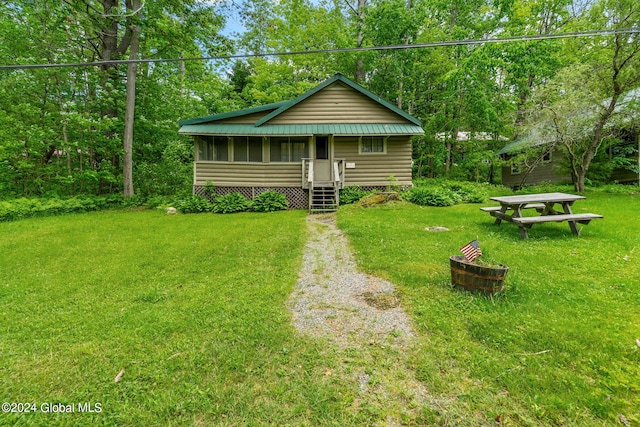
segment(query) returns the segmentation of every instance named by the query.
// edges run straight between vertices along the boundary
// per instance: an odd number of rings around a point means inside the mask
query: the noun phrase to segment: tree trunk
[[[364,13],[364,9],[366,6],[366,0],[358,0],[357,16],[358,22],[358,26],[357,47],[362,47],[364,39],[364,33],[363,29],[365,16]],[[357,58],[355,66],[355,82],[362,84],[365,78],[364,62],[361,58]]]
[[[125,116],[123,142],[123,177],[124,197],[130,197],[134,195],[132,176],[133,160],[132,162],[133,140],[133,130],[135,110],[136,80],[137,63],[133,62],[129,62],[127,69],[126,94]],[[129,60],[137,60],[139,48],[139,36],[140,30],[139,26],[132,24],[130,27],[132,36],[130,45]],[[139,8],[139,0],[134,0],[132,6],[135,11]]]
[[[117,54],[118,30],[118,23],[111,15],[117,12],[118,0],[101,0],[101,2],[105,16],[105,21],[98,31],[98,36],[101,42],[100,52],[102,61],[112,61]],[[107,82],[118,79],[117,72],[114,65],[108,64],[102,64],[100,68],[102,72],[101,85],[102,90],[107,94],[107,98],[111,98],[113,90],[112,86]],[[115,104],[109,104],[102,107],[102,115],[112,118],[117,116],[117,110]],[[106,137],[111,137],[114,131],[109,131]]]
[[[574,191],[580,193],[584,192],[585,188],[585,177],[586,173],[587,172],[582,169],[580,169],[574,178]]]

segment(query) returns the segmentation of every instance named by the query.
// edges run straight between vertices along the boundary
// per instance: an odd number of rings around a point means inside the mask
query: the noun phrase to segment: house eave
[[[321,124],[291,125],[287,124],[255,126],[251,124],[187,124],[180,128],[179,133],[186,135],[210,135],[233,136],[297,136],[328,135],[341,136],[382,135],[386,136],[399,135],[411,136],[424,134],[424,130],[418,126],[410,124]]]

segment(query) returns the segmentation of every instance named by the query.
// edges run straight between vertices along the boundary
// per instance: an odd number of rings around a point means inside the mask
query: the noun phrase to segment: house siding
[[[267,122],[269,124],[328,124],[351,123],[409,123],[406,119],[341,83],[336,82],[298,104],[293,108],[280,114]]]
[[[571,175],[567,172],[563,172],[559,170],[558,159],[562,159],[562,153],[557,151],[552,153],[552,161],[543,163],[535,167],[529,174],[524,184],[527,185],[533,185],[546,182],[556,183],[571,182]],[[509,187],[517,187],[521,185],[524,174],[512,174],[511,166],[502,166],[502,185]]]
[[[334,137],[334,158],[344,158],[346,163],[355,163],[355,169],[345,169],[345,186],[385,186],[389,184],[388,177],[392,175],[398,179],[398,185],[409,186],[412,182],[412,146],[410,137],[405,136],[389,137],[386,142],[387,154],[359,154],[358,145],[359,137]]]
[[[635,172],[630,170],[622,169],[617,168],[613,171],[609,181],[613,181],[623,183],[640,182],[640,176]]]
[[[255,186],[264,187],[301,187],[302,172],[300,163],[240,163],[206,162],[199,161],[195,163],[195,180],[194,185],[198,186],[205,185],[206,181],[210,181],[216,186],[251,187]]]

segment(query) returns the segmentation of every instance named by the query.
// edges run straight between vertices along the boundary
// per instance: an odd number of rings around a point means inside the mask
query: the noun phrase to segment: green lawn
[[[582,227],[582,237],[571,236],[567,223],[535,225],[524,241],[513,224],[492,225],[492,219],[475,204],[433,209],[401,204],[364,209],[345,205],[338,214],[339,225],[349,236],[362,269],[393,280],[400,288],[403,305],[413,318],[419,338],[408,359],[377,343],[339,349],[321,340],[302,337],[293,330],[286,304],[298,275],[305,238],[305,212],[179,215],[170,217],[153,211],[114,211],[30,219],[0,224],[0,401],[36,403],[38,413],[16,414],[0,413],[0,425],[35,426],[244,425],[386,425],[389,418],[411,425],[495,425],[498,415],[509,425],[621,425],[620,414],[634,426],[640,422],[640,350],[634,341],[640,337],[640,240],[640,197],[593,193],[573,209],[603,214],[606,218]],[[504,292],[491,298],[454,290],[450,284],[448,257],[477,236],[485,256],[510,266]],[[403,380],[384,377],[390,372],[409,372],[425,385],[428,405],[405,411],[385,396],[362,393],[354,377],[362,368],[374,381]],[[101,404],[101,413],[42,413],[42,405],[86,403]],[[434,224],[450,227],[450,232],[432,233],[423,229]],[[400,362],[409,369],[390,370]]]
[[[317,425],[331,419],[329,424],[342,425],[356,418],[347,410],[357,388],[323,376],[328,366],[337,363],[323,343],[298,337],[291,326],[286,302],[296,280],[305,238],[305,212],[297,211],[263,214],[217,215],[210,214],[168,216],[155,212],[128,212],[118,211],[33,219],[0,224],[0,397],[2,402],[36,402],[38,414],[0,414],[0,425],[117,425],[122,426],[183,425]],[[80,402],[101,403],[101,414],[63,414],[43,413],[40,405],[50,403],[76,404]],[[113,380],[124,367],[124,373],[118,383]]]
[[[400,285],[405,306],[411,313],[420,334],[420,344],[413,355],[412,364],[417,376],[441,402],[440,407],[425,409],[424,420],[435,425],[489,425],[498,415],[509,425],[566,425],[585,426],[622,425],[620,414],[633,425],[640,423],[640,349],[636,343],[640,333],[640,197],[595,193],[587,194],[587,200],[576,202],[573,212],[595,212],[605,216],[582,227],[581,237],[573,236],[566,222],[533,225],[529,240],[520,239],[516,225],[506,223],[496,227],[489,215],[479,210],[479,205],[462,205],[446,208],[423,208],[407,204],[366,209],[350,206],[339,211],[339,225],[351,239],[360,265],[364,270],[390,279]],[[504,292],[492,298],[451,289],[448,256],[459,255],[459,247],[478,237],[485,257],[510,266]],[[437,233],[424,231],[426,226],[447,226],[451,231]]]

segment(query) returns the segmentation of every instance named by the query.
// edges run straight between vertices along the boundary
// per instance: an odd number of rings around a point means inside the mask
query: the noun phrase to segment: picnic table
[[[567,221],[573,234],[579,235],[579,230],[576,223],[587,224],[593,219],[603,218],[602,215],[590,213],[573,213],[571,207],[575,201],[585,199],[587,197],[563,193],[541,193],[537,194],[510,196],[491,197],[490,200],[499,202],[501,206],[484,207],[480,210],[487,212],[496,219],[494,223],[499,225],[503,220],[518,225],[522,238],[528,238],[527,229],[531,228],[533,224],[548,222],[560,222]],[[522,216],[523,210],[534,209],[541,215],[535,216]],[[562,209],[555,209],[557,204]]]

